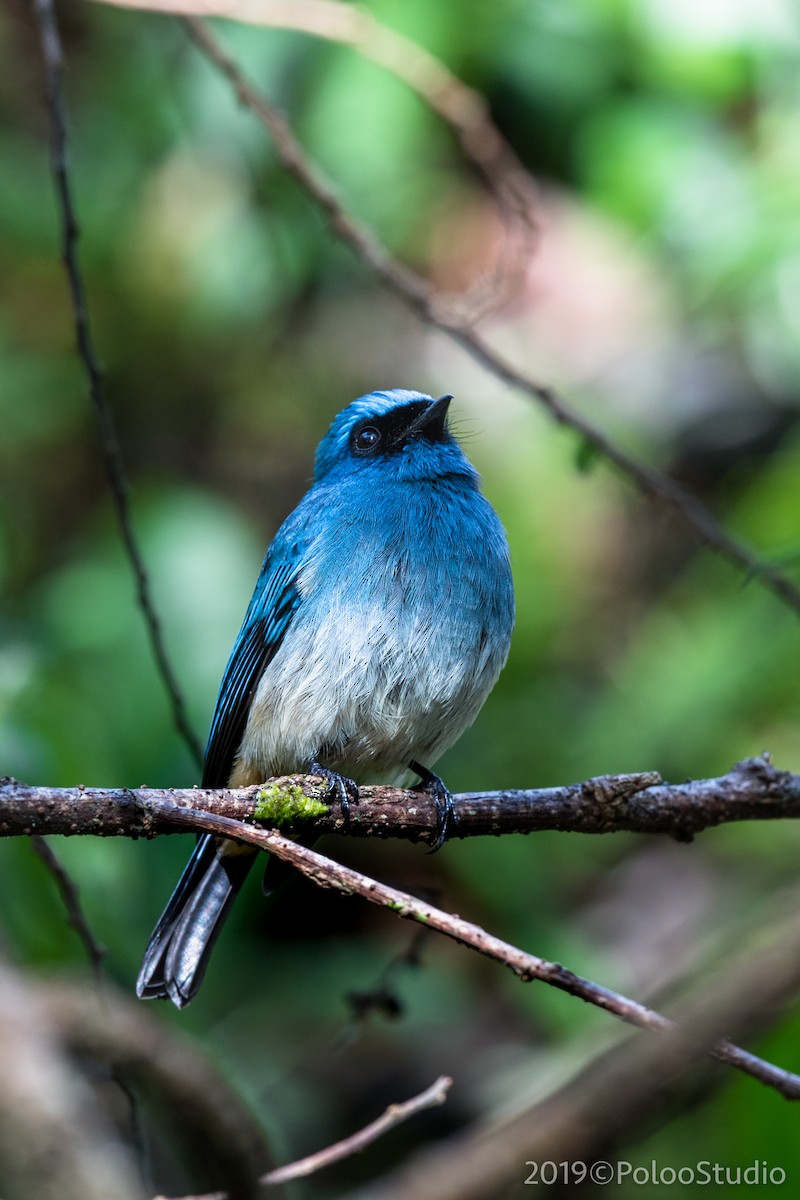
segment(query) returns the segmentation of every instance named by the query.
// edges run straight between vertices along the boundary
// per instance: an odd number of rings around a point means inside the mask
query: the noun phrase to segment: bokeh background
[[[455,426],[510,534],[519,615],[510,661],[483,714],[439,768],[453,790],[565,783],[601,773],[655,769],[671,780],[710,776],[767,749],[780,767],[800,772],[798,613],[699,546],[697,537],[443,337],[426,328],[333,238],[319,212],[279,165],[268,139],[171,18],[74,3],[62,5],[73,173],[93,327],[130,479],[132,511],[171,656],[198,736],[204,739],[222,671],[269,539],[308,485],[315,446],[334,414],[356,395],[384,386],[455,392]],[[485,97],[494,120],[540,184],[537,243],[479,328],[506,355],[703,499],[735,533],[800,578],[800,15],[790,0],[498,0],[497,4],[382,0],[369,10],[425,47]],[[17,0],[0,10],[0,584],[0,771],[32,783],[171,786],[197,781],[155,669],[117,532],[84,379],[76,359],[49,172],[38,43],[28,6]],[[187,1031],[261,1115],[285,1161],[339,1138],[446,1071],[457,1078],[449,1104],[315,1181],[309,1194],[331,1197],[485,1112],[511,1104],[587,1058],[616,1031],[608,1017],[351,900],[299,884],[267,904],[255,881],[238,903],[197,1002],[182,1014],[160,1007],[156,1016]],[[688,847],[655,839],[544,834],[450,844],[435,858],[402,843],[328,842],[332,855],[482,923],[500,936],[646,1001],[725,960],[751,925],[768,919],[797,870],[800,827],[783,822],[709,831]],[[405,85],[348,49],[295,33],[228,25],[219,32],[254,81],[283,110],[350,206],[393,250],[450,295],[481,286],[503,242],[497,205],[447,129]],[[703,1159],[744,1166],[761,1159],[800,1179],[796,1107],[731,1071],[688,1108],[676,1104],[631,1134],[622,1157],[677,1166]],[[144,843],[83,839],[57,843],[107,955],[107,977],[130,993],[148,934],[192,844],[189,837]],[[84,955],[43,867],[24,842],[0,844],[2,950],[36,976],[89,975]],[[800,1069],[800,1007],[753,1048],[794,1071]],[[204,1187],[152,1131],[154,1183],[168,1192]]]

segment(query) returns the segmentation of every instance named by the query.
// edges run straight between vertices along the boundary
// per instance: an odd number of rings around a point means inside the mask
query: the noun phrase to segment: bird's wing
[[[266,557],[249,607],[229,660],[221,683],[206,749],[203,778],[204,787],[223,787],[227,784],[244,732],[252,699],[262,674],[282,643],[300,600],[300,592],[297,583],[300,548],[276,539]]]

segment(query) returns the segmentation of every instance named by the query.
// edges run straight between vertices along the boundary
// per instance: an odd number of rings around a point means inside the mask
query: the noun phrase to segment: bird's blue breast
[[[506,659],[513,621],[513,593],[505,534],[496,515],[478,489],[474,471],[456,446],[455,469],[421,480],[410,455],[398,470],[332,471],[310,491],[279,532],[269,553],[274,557],[265,584],[282,569],[281,557],[288,559],[297,599],[286,634],[265,669],[251,703],[238,760],[238,783],[300,768],[310,756],[324,750],[326,764],[363,780],[398,772],[413,758],[429,765],[472,722]]]

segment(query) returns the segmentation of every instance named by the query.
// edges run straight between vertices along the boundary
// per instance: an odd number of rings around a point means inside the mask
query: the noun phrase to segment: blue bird
[[[256,785],[271,776],[307,770],[329,781],[328,802],[339,801],[345,813],[359,795],[355,781],[401,780],[413,771],[432,796],[439,816],[435,849],[444,842],[456,819],[451,795],[430,767],[474,720],[506,661],[514,619],[514,600],[507,542],[500,520],[479,489],[478,476],[448,428],[450,394],[435,399],[418,392],[396,389],[361,396],[338,414],[316,451],[314,484],[280,528],[270,546],[222,680],[205,755],[203,787]],[[200,840],[148,944],[136,989],[141,998],[167,998],[181,1008],[196,995],[218,932],[254,860],[254,851],[207,835]]]

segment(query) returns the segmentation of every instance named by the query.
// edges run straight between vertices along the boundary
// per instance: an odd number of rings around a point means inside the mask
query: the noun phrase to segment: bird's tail
[[[140,998],[168,998],[181,1009],[194,997],[203,978],[213,946],[234,900],[257,855],[252,852],[244,852],[232,843],[205,834],[198,843],[149,941],[138,978],[136,990]]]

